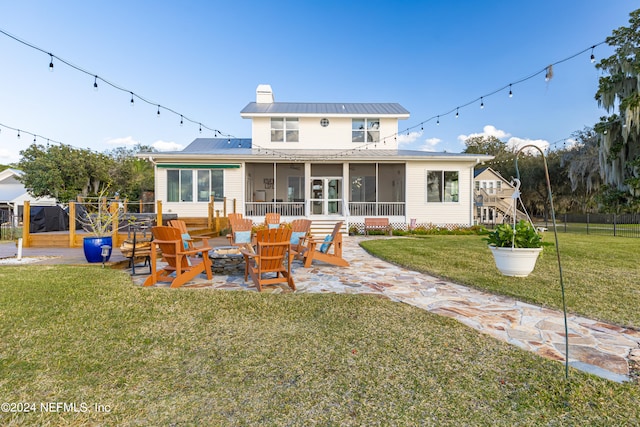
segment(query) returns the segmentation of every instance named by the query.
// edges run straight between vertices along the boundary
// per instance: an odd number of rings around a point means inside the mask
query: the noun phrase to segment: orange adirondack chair
[[[301,250],[300,255],[304,260],[304,267],[310,267],[314,260],[320,261],[338,266],[349,266],[349,263],[342,256],[342,246],[343,242],[340,230],[343,222],[339,221],[335,226],[331,234],[326,236],[324,240],[317,240],[312,237],[308,239],[305,247]]]
[[[280,225],[280,220],[281,216],[280,213],[266,213],[265,216],[265,225],[269,228],[278,228]]]
[[[245,281],[250,277],[260,292],[264,285],[270,285],[280,283],[287,283],[290,288],[295,291],[296,289],[291,272],[291,266],[293,258],[293,254],[290,249],[291,228],[279,228],[259,230],[257,233],[257,240],[255,252],[249,244],[240,252],[244,255],[245,261]]]
[[[291,227],[292,235],[290,240],[291,242],[291,249],[297,257],[305,246],[307,240],[310,236],[310,233],[312,221],[307,219],[296,219],[291,222]]]
[[[236,221],[231,224],[231,233],[227,235],[228,240],[229,238],[230,245],[237,246],[242,246],[248,243],[252,243],[252,233],[253,221],[250,219],[241,219]]]
[[[207,279],[212,280],[211,262],[208,255],[209,247],[201,247],[193,250],[185,249],[185,244],[178,229],[173,227],[161,226],[152,227],[152,232],[154,239],[151,243],[151,275],[144,281],[143,286],[150,286],[154,285],[158,282],[169,282],[171,288],[176,288],[181,286],[192,280],[201,273],[206,273]],[[167,264],[164,268],[157,269],[157,247],[161,251],[162,257]],[[198,258],[190,258],[198,254],[202,256]],[[176,277],[171,277],[174,272]]]
[[[186,246],[185,248],[191,250],[197,249],[200,247],[209,247],[210,245],[208,239],[212,236],[204,235],[191,236],[187,229],[186,224],[183,220],[169,220],[168,225],[177,229],[180,230],[181,236]],[[195,245],[196,240],[202,243],[199,245]]]

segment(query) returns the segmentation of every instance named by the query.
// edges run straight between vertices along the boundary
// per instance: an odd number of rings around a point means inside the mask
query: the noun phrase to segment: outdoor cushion
[[[327,235],[324,240],[325,243],[324,243],[320,246],[319,251],[323,253],[326,253],[330,245],[329,243],[332,241],[332,237],[331,235]]]
[[[303,238],[306,234],[306,232],[302,231],[300,232],[292,232],[290,242],[293,245],[298,245],[299,243],[300,238]]]
[[[191,239],[191,237],[189,233],[180,234],[183,241],[183,245],[185,250],[189,249],[189,242]]]
[[[239,232],[235,232],[235,243],[251,243],[251,231],[237,231]]]

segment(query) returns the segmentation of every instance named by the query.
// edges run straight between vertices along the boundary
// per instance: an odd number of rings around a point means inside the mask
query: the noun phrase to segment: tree
[[[25,173],[20,179],[34,197],[51,196],[62,202],[75,200],[78,195],[85,196],[95,195],[108,186],[113,193],[119,193],[123,199],[139,200],[143,191],[154,190],[153,166],[146,161],[135,157],[136,152],[152,152],[153,148],[138,145],[132,149],[121,148],[105,153],[99,153],[84,149],[79,149],[66,145],[39,145],[34,143],[20,153],[22,157],[17,167]]]
[[[618,113],[607,117],[602,117],[596,128],[600,140],[599,155],[602,177],[606,183],[623,192],[627,192],[636,197],[640,197],[640,60],[640,8],[630,13],[629,27],[622,27],[613,31],[611,36],[606,39],[607,44],[615,47],[615,54],[600,61],[596,67],[609,75],[600,78],[598,90],[595,96],[599,106],[604,107],[608,114],[618,109]]]
[[[576,131],[571,135],[576,140],[575,144],[562,150],[561,159],[561,166],[566,169],[566,174],[571,184],[570,191],[573,196],[573,202],[578,206],[572,206],[567,210],[572,210],[576,209],[582,212],[586,212],[595,207],[596,201],[595,197],[602,183],[599,164],[599,155],[598,136],[593,128],[586,127],[581,131]]]

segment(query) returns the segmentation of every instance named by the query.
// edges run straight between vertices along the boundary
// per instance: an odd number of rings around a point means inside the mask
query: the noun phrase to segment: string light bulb
[[[158,119],[160,116],[160,105],[158,105],[157,114]]]
[[[17,133],[17,138],[20,139],[21,135],[20,134],[20,130],[18,130]]]
[[[97,75],[95,75],[94,78],[94,83],[93,87],[96,92],[98,89],[97,79]]]
[[[200,122],[199,125],[199,133],[202,133],[202,126]]]
[[[130,92],[131,96],[130,104],[132,108],[133,107],[135,102],[134,99],[133,92]]]
[[[439,119],[439,116],[437,116],[437,123],[438,127],[440,123]]]
[[[513,96],[512,88],[512,84],[509,84],[509,98],[512,98]]]
[[[459,118],[459,107],[456,107],[456,113],[455,117],[456,119]]]
[[[591,63],[595,63],[595,59],[594,50],[595,46],[592,46],[591,50],[590,61]]]
[[[481,101],[480,108],[482,109],[484,108],[483,97],[481,97]]]
[[[53,60],[53,55],[50,53],[49,52],[50,58],[49,71],[52,72],[53,72],[54,67]]]
[[[181,117],[180,124],[180,126],[183,126],[183,115],[179,116]]]

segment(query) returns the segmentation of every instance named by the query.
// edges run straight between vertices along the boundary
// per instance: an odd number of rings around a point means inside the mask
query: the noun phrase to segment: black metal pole
[[[520,148],[515,155],[515,161],[516,175],[519,180],[520,177],[518,167],[518,155],[526,148],[532,148],[536,149],[541,153],[545,170],[545,174],[551,211],[552,222],[554,230],[555,242],[559,272],[564,319],[565,339],[565,378],[568,379],[569,373],[569,339],[567,315],[565,293],[559,246],[556,224],[555,212],[553,202],[550,178],[546,158],[542,149],[535,145],[529,144]]]

